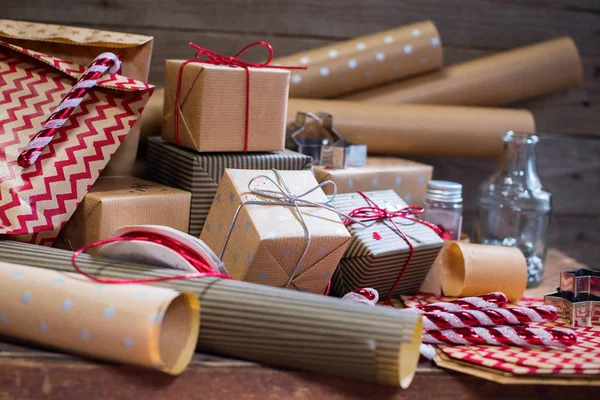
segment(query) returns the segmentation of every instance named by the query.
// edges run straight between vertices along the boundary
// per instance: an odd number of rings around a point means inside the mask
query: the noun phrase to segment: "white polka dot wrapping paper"
[[[155,369],[174,375],[181,373],[189,364],[197,342],[199,327],[199,303],[196,296],[169,289],[136,284],[102,284],[96,283],[81,275],[15,264],[0,262],[0,334],[58,349],[104,360],[120,362]]]
[[[305,65],[307,70],[291,71],[289,97],[314,98],[324,98],[333,97],[386,82],[434,70],[443,67],[443,57],[440,39],[435,25],[430,21],[425,21],[363,37],[275,59],[273,64],[290,65]]]
[[[493,106],[505,105],[581,85],[583,74],[581,60],[575,42],[567,36],[507,51],[449,66],[440,71],[362,91],[341,97],[342,100],[363,101],[387,104],[399,104],[403,103],[450,105]]]

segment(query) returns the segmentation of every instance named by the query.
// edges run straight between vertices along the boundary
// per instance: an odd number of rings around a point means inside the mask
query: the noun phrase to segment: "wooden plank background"
[[[58,3],[53,0],[20,0],[3,2],[1,18],[17,19],[88,27],[151,35],[156,38],[149,82],[162,85],[164,70],[164,60],[168,58],[187,58],[193,55],[186,43],[192,41],[225,54],[233,54],[246,44],[258,40],[268,40],[274,47],[277,55],[285,55],[302,50],[427,19],[432,20],[439,29],[447,65],[511,48],[566,35],[574,39],[581,53],[584,66],[584,83],[582,87],[513,105],[530,109],[534,113],[539,132],[544,133],[539,146],[538,161],[539,173],[545,186],[554,196],[554,212],[549,243],[591,266],[597,265],[600,248],[600,0],[341,0],[174,0],[168,1],[146,0],[66,0]],[[420,158],[435,167],[434,178],[461,181],[465,187],[465,229],[470,232],[474,214],[473,202],[477,186],[494,170],[497,160],[447,158]],[[249,54],[249,60],[258,61],[263,55],[257,52]]]

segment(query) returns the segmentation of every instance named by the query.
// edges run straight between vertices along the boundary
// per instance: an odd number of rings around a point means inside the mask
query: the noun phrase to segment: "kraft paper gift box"
[[[147,81],[153,44],[153,37],[133,34],[59,25],[54,25],[28,22],[24,21],[0,20],[0,40],[57,57],[66,60],[87,66],[91,63],[94,58],[104,52],[112,52],[119,55],[122,62],[120,74],[141,81]],[[139,138],[140,124],[136,124],[131,129],[127,136],[103,172],[106,175],[127,175],[133,172]]]
[[[399,217],[394,217],[393,220],[404,233],[415,248],[414,254],[410,264],[406,265],[411,249],[388,219],[365,222],[366,227],[354,222],[346,227],[353,237],[332,279],[332,292],[339,296],[357,289],[368,287],[378,290],[381,299],[387,298],[395,282],[406,267],[402,277],[392,296],[415,293],[419,289],[444,243],[442,239],[430,227]],[[356,208],[369,206],[368,202],[358,193],[338,194],[330,203],[339,211],[347,215]],[[366,192],[364,193],[381,208],[397,210],[408,205],[392,190]]]
[[[281,152],[255,153],[199,153],[167,143],[160,137],[151,137],[148,141],[148,150],[147,154],[149,178],[157,182],[191,192],[191,208],[189,218],[189,233],[194,236],[199,236],[218,188],[221,179],[226,168],[249,169],[305,170],[311,168],[312,161],[311,157],[285,149]]]
[[[279,185],[287,186],[291,194],[300,195],[316,187],[318,188],[301,197],[301,201],[326,202],[328,198],[319,187],[311,171],[271,171],[226,169],[200,237],[224,262],[229,273],[238,280],[315,293],[323,293],[349,242],[350,236],[336,212],[320,207],[306,207],[300,202],[298,206],[273,204],[274,200],[259,194],[255,190],[277,190],[274,183],[264,177],[267,176]],[[249,201],[255,204],[241,204]]]
[[[117,74],[105,74],[96,81],[96,85],[87,92],[81,103],[57,132],[50,144],[44,148],[36,162],[25,169],[18,164],[18,157],[37,132],[85,70],[85,66],[0,41],[0,67],[2,94],[0,101],[0,235],[8,235],[16,240],[29,241],[39,244],[51,244],[64,224],[68,220],[130,131],[152,93],[153,87],[145,83]]]
[[[432,178],[433,167],[420,163],[399,158],[385,157],[368,157],[366,167],[352,167],[341,169],[331,169],[321,166],[314,166],[313,171],[318,182],[330,180],[336,184],[338,193],[353,193],[359,191],[384,190],[392,189],[410,205],[422,206],[428,182]],[[322,188],[327,195],[333,194],[332,187],[328,185]]]
[[[133,225],[165,225],[184,232],[188,230],[189,215],[191,194],[189,192],[132,177],[101,177],[92,188],[71,218],[61,231],[54,246],[66,249],[76,250],[86,245],[109,237],[114,232],[124,226]],[[96,249],[90,249],[89,252],[95,253]]]
[[[184,60],[166,60],[164,118],[162,135],[165,140],[201,152],[241,152],[245,150],[246,128],[246,104],[249,100],[247,151],[257,152],[272,151],[282,151],[284,146],[289,77],[289,71],[283,69],[267,68],[249,68],[249,76],[244,68],[238,68],[193,62],[185,64],[183,68]],[[181,85],[177,94],[179,76],[181,72]],[[246,86],[249,79],[249,99]],[[174,125],[178,117],[178,128]]]

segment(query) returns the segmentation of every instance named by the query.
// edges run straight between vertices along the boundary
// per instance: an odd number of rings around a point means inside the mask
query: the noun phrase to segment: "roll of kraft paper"
[[[356,93],[343,97],[344,100],[363,101],[392,104],[408,103],[423,104],[492,106],[504,105],[566,89],[582,84],[582,65],[576,45],[570,37],[564,37],[508,51],[450,66],[438,72]]]
[[[409,76],[434,70],[443,66],[442,48],[436,26],[430,21],[425,21],[363,37],[275,59],[273,63],[283,65],[307,65],[307,70],[295,71],[291,74],[289,97],[312,98],[325,98],[337,96],[357,90]]]
[[[4,262],[0,262],[0,334],[66,351],[89,356],[94,358],[121,362],[155,369],[174,375],[181,373],[188,365],[194,353],[199,329],[199,304],[195,295],[179,293],[175,290],[134,284],[128,285],[97,284],[80,275]],[[52,262],[46,253],[46,262]],[[31,245],[28,250],[37,248]],[[9,261],[1,256],[2,261]]]
[[[198,343],[199,350],[281,366],[315,371],[398,386],[406,388],[412,380],[418,363],[422,329],[422,323],[419,315],[390,307],[380,307],[350,302],[335,298],[238,281],[203,278],[193,280],[162,282],[157,285],[195,293],[200,298],[202,328]],[[0,241],[0,259],[64,271],[72,271],[71,252],[7,241]],[[139,278],[177,275],[178,271],[116,261],[84,254],[79,257],[77,265],[86,272],[98,276],[113,278]]]
[[[510,130],[529,132],[535,132],[535,124],[532,114],[526,110],[424,105],[387,105],[371,103],[328,100],[290,99],[288,105],[287,123],[292,124],[298,111],[309,112],[327,112],[333,114],[333,126],[344,139],[352,143],[368,145],[369,154],[481,157],[495,157],[500,155],[503,147],[502,134]]]
[[[496,246],[457,242],[453,242],[448,248],[446,252],[444,265],[445,269],[442,284],[443,295],[454,297],[478,296],[493,292],[503,292],[512,303],[520,300],[525,291],[527,283],[527,267],[525,258],[520,250],[514,247]]]

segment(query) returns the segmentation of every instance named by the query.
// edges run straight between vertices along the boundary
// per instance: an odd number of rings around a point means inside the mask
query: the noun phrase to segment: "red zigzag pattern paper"
[[[99,89],[92,90],[33,166],[23,169],[16,162],[18,156],[50,112],[55,108],[86,67],[15,46],[0,42],[0,160],[0,234],[13,235],[18,239],[46,245],[54,239],[58,231],[71,215],[104,168],[141,113],[152,92],[152,88],[147,84],[117,75],[104,76],[98,83]]]

